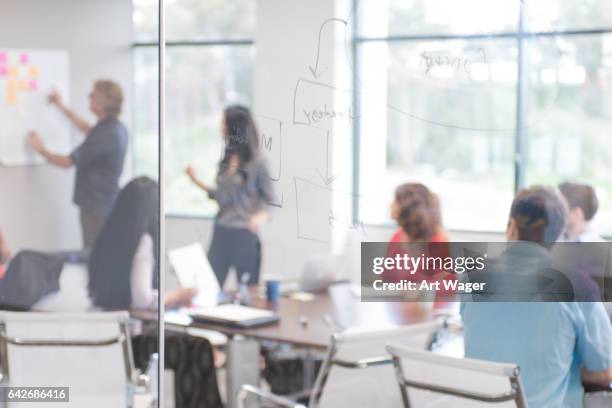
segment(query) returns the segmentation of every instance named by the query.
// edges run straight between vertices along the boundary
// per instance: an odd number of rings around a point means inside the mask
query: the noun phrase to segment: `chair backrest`
[[[497,408],[517,407],[523,408],[527,405],[519,375],[518,367],[513,364],[506,364],[473,359],[450,357],[400,345],[390,344],[387,348],[393,359],[396,372],[397,382],[402,393],[402,398],[405,407],[446,407],[450,406],[459,408],[490,406]]]
[[[333,335],[327,356],[320,369],[310,399],[309,407],[352,407],[361,406],[376,407],[401,405],[401,395],[397,386],[391,358],[386,349],[386,344],[391,341],[422,349],[428,349],[435,333],[443,328],[445,323],[441,320],[414,325],[376,330],[349,330]]]
[[[74,314],[18,312],[0,312],[0,354],[3,385],[14,387],[70,387],[68,407],[91,407],[127,406],[131,398],[131,384],[134,374],[128,323],[129,316],[127,312],[89,313]]]

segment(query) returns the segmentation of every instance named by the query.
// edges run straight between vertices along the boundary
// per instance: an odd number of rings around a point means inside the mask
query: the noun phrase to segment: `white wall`
[[[321,180],[316,171],[325,172],[325,133],[320,130],[293,124],[293,99],[298,78],[313,79],[308,67],[315,64],[319,29],[324,20],[335,16],[335,1],[325,0],[310,0],[306,8],[303,0],[260,0],[258,4],[256,37],[255,92],[255,112],[283,121],[282,179],[276,185],[277,194],[283,196],[283,207],[274,211],[272,221],[263,232],[264,242],[263,273],[283,273],[286,278],[298,275],[304,260],[309,254],[330,252],[331,231],[328,227],[327,217],[332,206],[331,195],[325,194],[299,195],[299,218],[304,221],[300,233],[304,238],[298,238],[298,204],[296,196],[296,182],[300,183],[298,188],[308,188],[300,181],[294,181],[295,176],[321,185]],[[333,52],[335,26],[331,24],[324,29],[319,60],[319,69],[328,68],[317,80],[333,83],[332,77],[338,56]],[[322,107],[324,103],[333,105],[334,99],[331,91],[325,91],[320,94],[306,97],[310,107]],[[316,242],[307,238],[323,241]]]
[[[328,218],[333,204],[332,195],[319,187],[326,187],[316,170],[326,173],[325,161],[326,135],[324,131],[301,125],[293,125],[293,99],[297,81],[301,78],[315,80],[307,67],[315,65],[319,30],[324,20],[336,16],[337,1],[323,0],[313,0],[306,3],[302,0],[258,0],[256,37],[256,58],[254,84],[254,112],[258,115],[282,121],[282,170],[280,182],[275,183],[276,192],[283,208],[272,208],[272,221],[262,230],[263,244],[262,274],[282,274],[286,277],[295,277],[299,275],[303,262],[310,254],[329,253],[334,232],[329,226]],[[323,32],[319,65],[325,71],[317,80],[331,84],[336,83],[338,61],[346,62],[346,54],[334,51],[339,47],[344,47],[344,27],[340,24],[328,24]],[[207,248],[212,232],[212,221],[203,219],[189,219],[170,217],[167,222],[167,247],[171,248],[200,239]],[[308,231],[302,231],[303,238],[298,238],[295,176],[317,185],[314,194],[301,194],[299,200],[299,215]],[[316,95],[308,95],[304,98],[305,104],[311,107],[322,107],[327,103],[331,109],[337,101],[332,91],[328,90]],[[333,187],[346,189],[351,183],[350,170],[342,168],[343,179],[333,183]],[[350,135],[346,129],[336,129],[347,141]],[[330,173],[338,168],[338,163],[330,159]],[[346,152],[346,157],[351,157],[352,152]],[[350,216],[347,207],[344,216]],[[336,138],[332,143],[341,143]],[[309,188],[303,181],[300,185]],[[281,140],[272,140],[276,144]]]
[[[71,78],[71,104],[77,112],[94,121],[88,110],[88,94],[94,80],[101,77],[117,80],[123,86],[126,96],[125,107],[122,119],[130,128],[130,100],[132,76],[131,44],[132,40],[132,0],[0,0],[0,47],[17,48],[63,49],[69,52]],[[71,249],[80,247],[81,241],[77,212],[72,202],[72,191],[74,172],[53,168],[48,165],[22,167],[0,167],[0,226],[13,251],[23,248],[50,249]],[[82,140],[80,135],[73,131],[72,137],[75,144]],[[128,159],[125,166],[124,175],[130,171],[131,165]]]

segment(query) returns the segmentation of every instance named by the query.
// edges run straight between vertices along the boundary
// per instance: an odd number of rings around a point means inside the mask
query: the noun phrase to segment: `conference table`
[[[228,362],[227,369],[228,408],[236,407],[235,397],[242,384],[259,384],[259,343],[265,341],[289,344],[306,352],[303,367],[304,389],[310,388],[315,372],[315,355],[329,346],[332,334],[347,328],[364,327],[371,329],[421,323],[432,319],[441,312],[448,312],[447,308],[440,309],[433,303],[407,302],[403,303],[375,302],[362,302],[358,295],[348,283],[339,283],[330,286],[327,291],[314,294],[301,300],[288,296],[281,296],[278,302],[268,302],[260,287],[252,287],[250,291],[251,299],[249,306],[274,311],[280,317],[277,323],[251,328],[243,328],[194,320],[187,324],[179,324],[165,321],[166,330],[189,333],[191,328],[218,331],[228,336],[229,340],[225,347]],[[144,311],[132,311],[132,317],[155,325],[157,321],[157,313]]]
[[[279,321],[273,324],[250,328],[243,328],[194,320],[189,325],[179,325],[183,327],[192,327],[218,331],[230,337],[237,335],[258,340],[265,340],[288,343],[294,346],[321,350],[328,347],[332,333],[345,328],[361,327],[376,328],[420,323],[433,319],[441,309],[432,303],[408,302],[404,303],[376,302],[362,302],[348,283],[340,283],[329,286],[328,291],[314,294],[311,300],[300,300],[286,296],[281,296],[278,302],[269,302],[258,287],[251,288],[251,301],[249,306],[274,311],[279,315]],[[157,322],[157,313],[147,311],[133,311],[131,316],[142,321]],[[168,329],[178,329],[174,323],[165,322]]]
[[[315,294],[311,301],[303,301],[284,296],[279,299],[278,303],[267,302],[265,295],[256,291],[252,291],[252,301],[250,306],[274,311],[279,315],[279,320],[276,324],[247,329],[236,329],[213,326],[208,324],[204,325],[229,335],[237,334],[257,339],[271,340],[289,343],[296,346],[324,349],[329,345],[331,335],[336,331],[346,328],[363,326],[371,328],[419,323],[431,319],[433,315],[430,310],[426,310],[418,303],[404,303],[362,302],[351,289],[349,284],[343,283],[330,286],[326,292]]]

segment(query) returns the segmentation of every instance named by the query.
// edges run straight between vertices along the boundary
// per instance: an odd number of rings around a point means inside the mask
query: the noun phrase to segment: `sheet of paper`
[[[185,309],[183,309],[176,311],[166,311],[164,314],[164,319],[165,323],[181,326],[187,326],[191,324],[193,320]]]
[[[293,292],[288,295],[290,299],[303,302],[309,302],[314,300],[315,296],[311,293],[299,291],[295,291],[297,292]]]
[[[192,303],[197,306],[212,306],[216,304],[220,293],[220,287],[217,278],[200,243],[195,243],[190,245],[172,250],[168,254],[170,263],[182,287],[194,287],[198,289],[198,294]]]

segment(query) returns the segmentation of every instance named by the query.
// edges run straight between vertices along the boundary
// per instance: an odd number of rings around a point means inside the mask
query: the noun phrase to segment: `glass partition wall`
[[[71,407],[152,406],[158,403],[158,363],[160,264],[160,189],[158,184],[159,140],[159,2],[155,0],[55,0],[1,0],[0,20],[0,178],[3,190],[0,208],[0,406],[21,402],[62,402]],[[135,46],[145,31],[154,44],[141,53]]]

